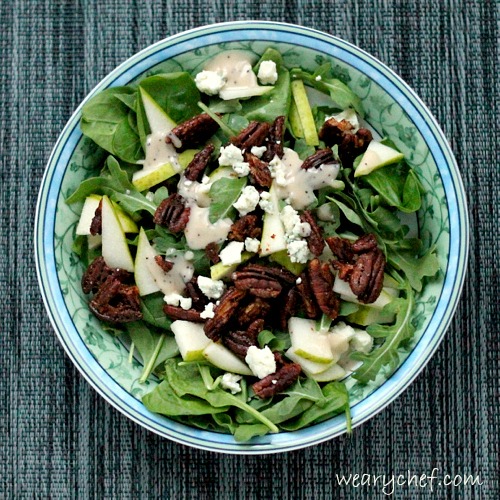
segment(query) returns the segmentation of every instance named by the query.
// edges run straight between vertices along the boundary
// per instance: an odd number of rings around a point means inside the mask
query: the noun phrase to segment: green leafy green
[[[162,307],[165,305],[164,298],[164,293],[158,292],[140,298],[140,303],[144,321],[156,327],[166,330],[170,330],[171,321],[165,314]]]
[[[258,343],[261,348],[267,345],[273,351],[280,351],[282,352],[288,349],[291,345],[291,341],[290,336],[288,333],[277,331],[272,332],[269,330],[262,330],[258,336]]]
[[[212,199],[209,209],[209,219],[212,224],[225,217],[232,217],[236,211],[232,205],[237,201],[243,189],[246,186],[247,180],[246,176],[239,178],[220,178],[211,185],[209,195]]]
[[[133,102],[136,95],[136,89],[126,86],[107,89],[97,94],[83,106],[80,124],[81,132],[110,153],[127,162],[134,163],[143,158],[144,154],[137,129],[137,119]]]

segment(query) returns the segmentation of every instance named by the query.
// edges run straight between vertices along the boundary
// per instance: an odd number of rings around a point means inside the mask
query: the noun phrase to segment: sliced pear
[[[104,260],[109,267],[123,269],[133,273],[134,270],[134,264],[123,229],[114,210],[111,202],[107,196],[102,196],[102,253]]]
[[[294,80],[291,84],[293,99],[297,109],[297,113],[300,119],[303,133],[306,144],[310,146],[315,146],[319,145],[319,140],[315,122],[304,84],[302,80]]]
[[[360,305],[357,311],[350,314],[346,317],[349,322],[354,323],[361,326],[367,326],[375,323],[380,324],[384,324],[391,323],[395,320],[395,315],[391,313],[384,314],[381,310],[366,306],[367,305]]]
[[[164,181],[178,173],[178,169],[172,165],[172,163],[168,162],[152,168],[144,168],[134,173],[132,179],[132,183],[138,191],[144,191]]]
[[[269,256],[269,260],[272,262],[276,262],[297,276],[301,274],[304,269],[306,268],[307,264],[295,263],[291,261],[287,251],[285,250],[278,252],[274,253]]]
[[[355,170],[354,176],[357,177],[371,173],[371,172],[387,165],[399,162],[404,158],[404,154],[396,150],[377,141],[372,140],[362,157],[359,164]]]
[[[328,369],[337,362],[333,361],[328,363],[321,363],[310,360],[303,357],[297,354],[295,347],[290,347],[285,353],[286,357],[287,357],[294,362],[300,364],[304,372],[309,376],[316,375]]]
[[[150,129],[152,133],[161,132],[166,135],[177,125],[165,112],[161,107],[150,95],[145,89],[139,86],[140,94]]]
[[[125,233],[138,233],[139,229],[136,223],[118,204],[111,200],[112,205],[116,215]]]
[[[345,369],[340,366],[340,365],[335,363],[331,365],[328,369],[318,374],[311,375],[311,378],[319,382],[328,382],[332,381],[339,380],[345,377],[347,373],[346,373]]]
[[[89,234],[87,237],[88,241],[88,249],[91,250],[95,249],[101,246],[102,244],[102,236],[98,234],[94,235]]]
[[[205,359],[203,353],[204,349],[213,342],[204,334],[203,324],[181,320],[177,320],[171,323],[171,329],[174,334],[177,345],[184,361],[201,361]]]
[[[89,195],[85,200],[80,217],[76,230],[76,235],[90,235],[90,227],[93,219],[95,215],[95,212],[99,205],[100,201],[102,197],[99,195]]]
[[[337,360],[332,352],[328,335],[317,331],[315,327],[316,325],[314,320],[307,319],[296,317],[291,317],[288,322],[288,328],[290,335],[291,343],[295,353],[304,358],[319,363],[330,363]]]
[[[149,269],[149,265],[148,261],[154,261],[156,253],[149,242],[144,230],[141,226],[139,236],[135,262],[134,276],[137,287],[138,286],[140,295],[143,296],[160,291],[160,289],[153,277]]]
[[[220,262],[211,266],[210,271],[212,281],[213,280],[219,280],[230,277],[232,273],[236,270],[239,265],[249,260],[255,254],[248,252],[242,252],[241,257],[241,263],[229,265],[225,265]]]
[[[262,95],[272,90],[275,86],[251,86],[247,87],[234,87],[222,88],[219,92],[219,97],[224,100],[230,100],[244,98],[248,98]]]
[[[203,354],[204,358],[215,366],[225,371],[242,375],[248,375],[252,376],[253,374],[249,367],[236,356],[228,349],[222,345],[214,342],[212,342],[204,349]]]
[[[275,186],[274,180],[269,191],[270,197],[269,201],[272,205],[272,213],[265,212],[263,218],[263,225],[260,249],[259,253],[262,256],[266,256],[281,251],[286,250],[286,246],[285,231],[281,220],[280,213],[279,201]]]

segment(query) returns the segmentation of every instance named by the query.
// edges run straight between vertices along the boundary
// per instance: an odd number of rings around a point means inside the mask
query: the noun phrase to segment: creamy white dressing
[[[169,162],[177,173],[180,171],[181,167],[178,161],[178,155],[173,145],[165,142],[167,132],[163,132],[155,132],[147,136],[146,143],[145,160],[141,162],[144,170],[152,170]]]
[[[204,70],[217,72],[223,75],[227,82],[224,86],[224,90],[236,88],[250,88],[259,87],[256,76],[252,69],[252,58],[247,52],[236,50],[223,52],[211,59],[204,68]]]
[[[165,295],[176,294],[182,294],[185,288],[185,284],[191,279],[194,273],[194,267],[189,261],[185,259],[184,255],[179,255],[175,256],[169,256],[168,260],[174,263],[171,270],[167,272],[163,271],[158,265],[152,256],[146,258],[146,265],[152,277],[160,289]]]
[[[278,195],[280,199],[286,199],[295,210],[303,210],[315,201],[314,190],[329,186],[335,181],[339,172],[339,164],[324,164],[317,168],[304,169],[300,168],[303,162],[295,151],[285,147],[283,157],[276,167],[276,176],[279,180],[277,187]]]
[[[181,177],[177,187],[178,193],[187,201],[188,205],[193,203],[200,207],[207,207],[210,205],[211,201],[209,194],[211,183],[209,182],[205,183],[196,181],[191,181],[182,176]]]
[[[200,249],[204,249],[208,244],[213,242],[218,243],[225,241],[229,232],[232,222],[229,218],[220,219],[212,225],[209,220],[209,207],[200,207],[193,202],[189,204],[190,208],[190,215],[189,220],[184,232],[188,246],[193,250]]]

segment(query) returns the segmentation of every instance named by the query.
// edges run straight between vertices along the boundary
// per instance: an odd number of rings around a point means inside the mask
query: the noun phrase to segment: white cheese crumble
[[[237,264],[241,263],[241,254],[244,248],[244,242],[231,241],[219,254],[221,261],[223,265],[228,265]]]
[[[272,214],[274,211],[274,207],[272,202],[270,199],[270,193],[265,191],[263,191],[260,195],[260,200],[259,204],[260,208],[266,212],[267,213]]]
[[[197,281],[198,286],[203,294],[208,298],[217,299],[221,297],[224,292],[225,288],[223,281],[219,280],[212,280],[211,278],[203,276],[198,276]]]
[[[355,329],[355,333],[350,342],[351,347],[354,351],[358,351],[366,354],[370,352],[373,346],[373,337],[363,330],[359,329]]]
[[[255,346],[250,346],[245,357],[245,362],[247,363],[254,375],[261,379],[271,374],[276,372],[276,363],[274,355],[267,345],[262,350]]]
[[[253,146],[251,149],[250,153],[256,156],[256,157],[261,158],[264,153],[267,149],[267,147],[266,146],[262,146],[258,147],[259,146]]]
[[[245,246],[245,250],[249,252],[256,253],[258,252],[260,244],[260,242],[257,238],[253,238],[247,237],[245,240],[244,244]]]
[[[236,394],[241,392],[240,380],[242,379],[242,376],[228,372],[222,376],[221,382],[221,386],[223,389],[231,391],[232,394]]]
[[[205,304],[204,310],[200,313],[200,318],[205,319],[210,319],[214,317],[214,307],[215,307],[214,303],[209,302],[206,306]]]
[[[238,176],[239,177],[243,177],[248,176],[248,175],[250,171],[249,167],[249,163],[245,162],[237,162],[232,165],[233,170]]]
[[[217,95],[224,86],[226,82],[226,80],[223,74],[219,72],[213,71],[202,71],[196,75],[195,79],[195,83],[198,89],[202,92],[208,95]]]
[[[307,237],[311,234],[311,227],[309,223],[305,222],[301,222],[300,217],[297,211],[292,207],[293,206],[288,205],[283,208],[280,214],[280,217],[283,224],[286,235],[287,241],[292,241],[300,238]]]
[[[246,215],[254,210],[259,202],[260,198],[259,192],[257,190],[254,186],[246,186],[242,191],[241,195],[238,199],[232,206],[239,211],[240,216]]]
[[[184,257],[187,261],[190,261],[194,259],[194,253],[191,251],[189,250],[185,252]]]
[[[294,240],[287,244],[287,249],[291,262],[296,263],[307,263],[310,257],[310,253],[308,248],[307,241],[303,240]]]
[[[281,187],[285,187],[287,184],[286,171],[286,167],[282,160],[276,155],[269,163],[268,165],[271,175],[271,177],[275,179],[276,184]]]
[[[228,146],[220,148],[220,155],[218,161],[220,166],[232,166],[236,163],[243,162],[243,155],[241,150],[237,147],[230,143]]]
[[[182,309],[187,310],[191,309],[192,305],[192,299],[190,298],[186,298],[180,295],[175,293],[170,293],[172,294],[165,295],[164,300],[168,305],[176,306],[180,306]]]
[[[264,61],[260,64],[257,76],[260,82],[265,85],[272,85],[277,82],[278,77],[276,65],[274,61],[268,60]]]

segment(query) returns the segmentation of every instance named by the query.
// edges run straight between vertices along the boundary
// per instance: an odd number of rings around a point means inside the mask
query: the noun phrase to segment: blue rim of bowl
[[[82,106],[96,93],[110,86],[124,85],[156,64],[182,53],[206,46],[224,42],[251,41],[282,42],[305,47],[339,59],[366,74],[383,88],[400,104],[423,136],[439,168],[446,196],[450,220],[450,241],[454,244],[447,265],[442,291],[432,317],[416,346],[394,374],[371,394],[352,408],[352,427],[359,426],[387,406],[410,385],[429,360],[441,341],[450,323],[458,303],[465,277],[468,249],[468,217],[466,199],[460,174],[451,149],[434,117],[416,94],[391,70],[375,58],[357,47],[334,36],[312,29],[290,24],[259,21],[240,21],[203,26],[177,34],[148,47],[121,64],[94,88],[76,110],[63,130],[52,152],[42,181],[37,204],[35,231],[35,254],[37,273],[44,303],[53,327],[67,354],[81,373],[100,395],[129,418],[149,430],[179,443],[210,451],[239,454],[262,454],[289,451],[315,445],[345,433],[346,427],[345,416],[338,416],[316,425],[294,432],[285,432],[253,439],[251,443],[237,443],[232,436],[196,429],[150,412],[106,372],[89,351],[76,328],[63,298],[56,269],[54,245],[54,228],[59,190],[70,158],[81,137],[78,123]]]

